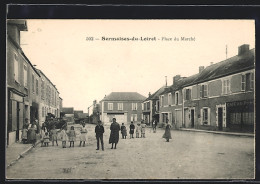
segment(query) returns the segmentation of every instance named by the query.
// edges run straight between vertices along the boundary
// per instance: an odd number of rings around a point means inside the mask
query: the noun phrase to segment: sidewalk
[[[32,144],[24,144],[21,142],[17,142],[10,145],[5,149],[6,164],[6,168],[10,167],[11,166],[16,163],[19,159],[24,157],[32,148],[33,150],[33,148]],[[39,138],[36,143],[36,146],[40,143]]]
[[[184,131],[188,131],[201,132],[210,133],[217,134],[230,135],[241,136],[254,137],[254,134],[252,133],[232,132],[216,131],[203,130],[199,129],[194,129],[184,128],[180,128],[180,130]]]

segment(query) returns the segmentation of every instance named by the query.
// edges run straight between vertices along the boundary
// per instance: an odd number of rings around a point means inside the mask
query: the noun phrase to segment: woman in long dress
[[[163,136],[164,139],[165,137],[167,143],[168,141],[169,143],[169,139],[172,139],[171,134],[171,126],[168,122],[168,120],[166,123],[165,132]]]
[[[110,135],[109,140],[109,144],[113,143],[112,144],[111,150],[112,149],[114,149],[112,148],[116,149],[116,146],[119,140],[119,136],[120,126],[116,121],[116,118],[113,118],[113,122],[110,127],[111,132]],[[114,145],[115,143],[115,147]]]
[[[32,143],[33,147],[35,147],[36,139],[36,135],[37,127],[34,123],[34,121],[29,127],[27,135],[28,137],[28,142],[31,143]]]

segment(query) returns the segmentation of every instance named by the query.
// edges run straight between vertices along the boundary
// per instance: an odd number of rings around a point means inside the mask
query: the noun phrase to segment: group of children
[[[136,131],[135,129],[135,125],[133,123],[132,121],[129,127],[130,131],[129,129],[130,139],[133,138],[134,138],[134,130],[136,133],[136,138],[139,138],[140,132],[141,134],[141,138],[145,138],[145,132],[146,124],[144,123],[137,123]],[[127,129],[125,125],[123,124],[125,123],[122,123],[121,128],[122,139],[126,139],[127,133]]]
[[[52,146],[54,146],[54,142],[56,142],[57,147],[58,145],[58,134],[60,131],[60,138],[62,142],[62,148],[66,148],[66,144],[68,140],[70,143],[70,147],[74,147],[74,143],[76,140],[76,133],[74,129],[74,126],[71,126],[70,130],[68,132],[66,126],[62,128],[60,129],[62,130],[57,130],[55,126],[53,126],[53,128],[48,132],[47,130],[43,129],[41,131],[41,146],[44,147],[42,146],[48,147],[51,139],[52,143]],[[80,131],[81,133],[79,137],[80,139],[80,147],[83,142],[83,147],[84,147],[87,140],[87,132],[88,132],[85,126],[85,124],[82,124],[82,127]]]

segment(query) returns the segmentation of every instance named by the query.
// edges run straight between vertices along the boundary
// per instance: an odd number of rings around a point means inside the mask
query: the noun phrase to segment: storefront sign
[[[13,100],[20,102],[23,102],[23,97],[16,94],[12,92],[10,92],[10,99]]]

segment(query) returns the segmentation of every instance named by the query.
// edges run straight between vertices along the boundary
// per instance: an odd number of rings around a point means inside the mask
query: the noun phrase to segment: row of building
[[[155,119],[160,125],[164,125],[168,121],[175,129],[184,128],[191,128],[211,130],[232,131],[241,131],[254,132],[255,108],[255,102],[254,104],[255,95],[254,91],[255,87],[255,49],[249,49],[249,45],[245,44],[238,48],[238,55],[206,67],[200,66],[197,74],[187,77],[182,77],[179,75],[173,76],[173,84],[170,86],[165,85],[152,94],[149,93],[148,98],[135,92],[113,92],[100,101],[100,118],[105,124],[110,122],[114,116],[119,123],[134,121],[139,122],[143,119],[146,124],[150,124]]]
[[[6,103],[7,107],[6,122],[6,143],[9,145],[17,141],[21,140],[21,133],[26,117],[31,121],[38,120],[40,126],[45,120],[47,113],[50,113],[58,117],[60,116],[60,111],[62,107],[62,99],[57,88],[45,74],[40,70],[35,68],[35,67],[26,56],[20,45],[20,31],[28,31],[26,20],[7,20],[7,52],[6,79],[7,99]]]

